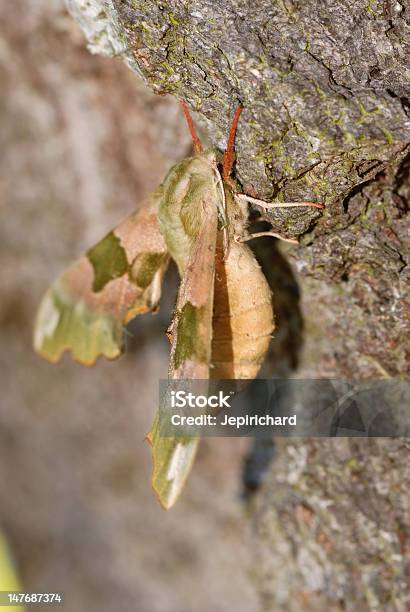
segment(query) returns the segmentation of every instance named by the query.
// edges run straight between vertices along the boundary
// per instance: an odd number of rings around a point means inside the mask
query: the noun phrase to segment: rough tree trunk
[[[237,177],[247,193],[266,199],[274,197],[325,202],[327,211],[322,215],[279,213],[269,218],[276,230],[289,235],[303,233],[301,246],[290,254],[299,274],[305,330],[303,353],[300,342],[293,342],[290,367],[300,360],[300,375],[368,378],[390,377],[409,374],[408,330],[409,284],[408,253],[410,184],[410,7],[407,1],[371,0],[328,0],[319,3],[314,0],[203,1],[68,0],[69,9],[82,25],[93,52],[121,56],[157,94],[169,93],[187,101],[203,121],[211,142],[222,150],[233,111],[239,101],[244,109],[237,140]],[[397,440],[360,441],[309,441],[284,443],[268,476],[268,482],[251,506],[259,548],[254,571],[263,599],[263,610],[340,609],[405,610],[408,606],[409,557],[406,539],[410,534],[408,444]],[[286,312],[286,298],[279,312],[279,329],[288,330],[280,342],[289,349],[292,312]]]

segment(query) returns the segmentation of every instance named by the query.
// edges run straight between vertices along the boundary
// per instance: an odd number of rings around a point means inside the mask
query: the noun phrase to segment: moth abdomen
[[[214,296],[214,302],[211,376],[215,379],[252,379],[257,375],[267,352],[274,327],[271,291],[265,277],[252,252],[246,245],[233,243],[225,260],[221,247],[217,251]]]

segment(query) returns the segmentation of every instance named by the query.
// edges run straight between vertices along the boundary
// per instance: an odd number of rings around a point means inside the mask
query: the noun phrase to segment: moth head
[[[206,149],[199,154],[199,156],[205,160],[213,167],[215,167],[219,162],[219,158],[221,157],[219,153],[212,149]]]

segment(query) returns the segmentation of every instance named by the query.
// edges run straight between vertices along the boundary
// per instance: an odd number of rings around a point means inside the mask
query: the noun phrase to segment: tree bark
[[[295,274],[281,266],[278,253],[263,256],[265,266],[278,264],[276,287],[279,301],[278,340],[273,346],[276,372],[285,373],[299,363],[301,377],[386,378],[409,375],[408,321],[409,305],[410,97],[410,7],[407,1],[359,0],[353,3],[344,0],[210,1],[67,0],[71,13],[80,21],[93,52],[121,56],[157,94],[169,93],[188,102],[206,128],[211,144],[223,150],[233,111],[239,102],[244,107],[237,138],[236,176],[245,192],[262,199],[308,200],[326,203],[324,215],[308,212],[276,212],[265,218],[282,235],[301,235],[301,246],[291,253],[302,294],[300,304],[284,286]],[[406,564],[406,538],[410,535],[408,446],[397,440],[380,440],[370,443],[327,440],[281,444],[282,451],[268,474],[266,485],[252,505],[259,552],[255,570],[265,610],[368,609],[404,610],[409,605],[406,590],[409,568]],[[295,312],[302,313],[306,323],[294,325]]]

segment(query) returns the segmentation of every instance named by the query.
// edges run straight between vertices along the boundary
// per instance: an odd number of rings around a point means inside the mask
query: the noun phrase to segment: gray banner
[[[410,379],[369,380],[363,381],[323,379],[317,380],[281,379],[251,381],[243,380],[186,380],[160,381],[160,434],[165,437],[210,436],[235,436],[270,437],[274,436],[315,437],[410,437]]]

